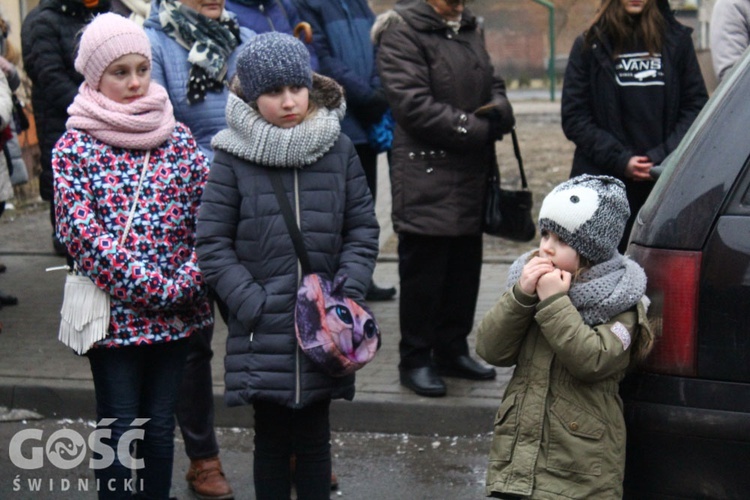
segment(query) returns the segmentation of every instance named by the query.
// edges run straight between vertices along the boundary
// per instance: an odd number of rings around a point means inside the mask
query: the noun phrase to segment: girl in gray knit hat
[[[355,148],[349,138],[339,132],[346,105],[341,87],[335,81],[312,73],[307,48],[290,35],[274,32],[256,35],[238,55],[237,76],[226,106],[227,127],[211,140],[215,153],[199,216],[197,250],[204,277],[229,310],[225,366],[225,400],[229,406],[253,405],[255,427],[254,468],[255,495],[259,500],[289,498],[292,481],[290,457],[295,456],[294,484],[299,498],[330,498],[331,474],[329,410],[331,399],[352,399],[355,391],[353,374],[332,377],[301,350],[295,334],[295,309],[301,269],[272,179],[279,182],[300,230],[312,271],[342,285],[345,297],[363,300],[371,280],[378,249],[379,228],[370,191]],[[338,314],[344,309],[341,302],[326,308],[325,314]]]
[[[476,352],[494,366],[516,366],[496,418],[486,486],[487,495],[499,498],[621,498],[625,459],[625,425],[617,386],[631,362],[646,357],[654,341],[646,316],[646,277],[642,267],[616,251],[630,213],[623,183],[614,177],[583,175],[559,184],[543,201],[539,221],[541,240],[539,249],[522,255],[509,269],[506,292],[479,324]]]

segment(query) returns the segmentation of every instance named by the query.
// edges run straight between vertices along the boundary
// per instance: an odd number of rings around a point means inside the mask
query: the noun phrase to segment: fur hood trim
[[[394,10],[389,10],[377,16],[370,33],[371,41],[375,46],[379,45],[382,34],[391,26],[395,24],[405,23],[404,19],[399,13]]]

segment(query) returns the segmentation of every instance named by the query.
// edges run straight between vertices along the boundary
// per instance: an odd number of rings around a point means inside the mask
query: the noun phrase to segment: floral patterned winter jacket
[[[69,129],[59,140],[53,152],[57,229],[57,236],[64,243],[80,271],[111,295],[111,316],[108,336],[94,347],[113,347],[156,343],[181,339],[213,323],[202,276],[194,249],[196,216],[208,171],[208,164],[187,127],[178,122],[170,138],[158,148],[151,150],[149,164],[133,220],[124,245],[119,242],[126,225],[143,167],[146,151],[112,147],[79,130]]]

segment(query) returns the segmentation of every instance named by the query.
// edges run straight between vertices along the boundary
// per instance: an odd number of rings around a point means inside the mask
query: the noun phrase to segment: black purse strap
[[[528,190],[528,184],[523,166],[523,162],[516,132],[514,127],[511,132],[514,154],[517,160],[523,190]],[[493,151],[491,155],[491,166],[489,178],[489,183],[498,183],[500,179],[499,165],[498,164],[497,159]]]
[[[285,192],[279,170],[269,171],[269,177],[279,204],[285,222],[291,237],[296,252],[304,274],[311,274],[311,267],[308,254],[305,247],[302,234],[296,222],[293,211]]]
[[[511,131],[514,153],[518,163],[522,183],[522,187],[524,190],[528,190],[528,185],[523,166],[523,161],[521,155],[520,149],[516,132],[515,127]]]

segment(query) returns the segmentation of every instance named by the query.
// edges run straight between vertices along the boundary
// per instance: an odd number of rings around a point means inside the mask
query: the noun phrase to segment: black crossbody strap
[[[311,274],[311,267],[308,254],[305,248],[302,234],[296,222],[293,211],[283,187],[281,176],[279,171],[275,170],[269,173],[270,179],[290,235],[304,274]]]

